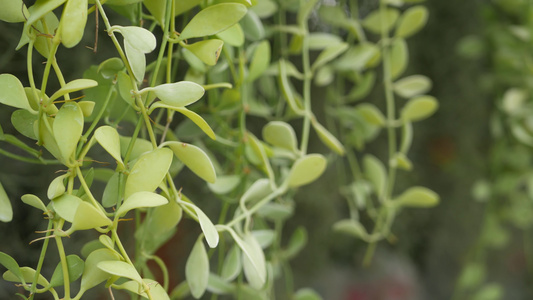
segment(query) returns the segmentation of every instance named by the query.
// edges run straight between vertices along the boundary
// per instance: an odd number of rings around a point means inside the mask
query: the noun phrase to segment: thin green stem
[[[48,222],[48,224],[45,237],[41,251],[36,269],[36,271],[34,275],[33,282],[37,282],[43,266],[49,242],[50,239],[48,238],[52,233],[52,231],[53,223],[51,219]],[[35,293],[37,289],[37,284],[32,284],[30,290],[30,295],[29,300],[33,300]]]
[[[58,249],[58,253],[60,257],[62,272],[63,270],[64,290],[64,299],[66,300],[70,300],[70,283],[68,265],[66,258],[64,247],[62,242],[62,238],[58,236],[54,237]],[[58,226],[55,230],[60,230],[62,226]]]
[[[86,194],[89,198],[94,207],[101,210],[101,206],[97,203],[97,201],[90,190],[84,178],[81,170],[79,165],[78,164],[75,168],[75,170],[77,174],[78,180],[80,181],[81,185],[84,189]],[[102,212],[105,213],[105,211]]]

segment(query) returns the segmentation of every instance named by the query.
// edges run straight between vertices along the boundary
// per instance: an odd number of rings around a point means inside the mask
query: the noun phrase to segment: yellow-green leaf
[[[158,102],[153,104],[150,108],[150,114],[154,109],[159,108],[165,108],[174,110],[179,112],[183,114],[197,125],[205,133],[212,139],[214,140],[216,139],[215,134],[207,122],[200,116],[194,112],[184,107],[176,107],[163,104],[163,103]]]
[[[392,45],[390,53],[391,65],[391,76],[393,80],[399,77],[406,69],[408,64],[409,56],[407,44],[404,39],[399,38],[395,39]]]
[[[94,136],[98,143],[115,159],[120,166],[124,167],[124,164],[122,160],[121,155],[120,138],[118,133],[115,128],[108,126],[101,126],[95,131]]]
[[[366,154],[363,159],[363,165],[365,174],[372,184],[374,188],[376,194],[380,199],[385,192],[386,178],[387,174],[384,166],[382,162],[374,156],[370,154]]]
[[[94,87],[98,86],[98,82],[94,80],[90,79],[77,79],[72,81],[71,81],[66,84],[57,91],[51,96],[49,101],[53,101],[66,94]]]
[[[385,125],[385,118],[381,111],[374,105],[369,103],[364,103],[357,106],[356,105],[356,109],[361,115],[365,121],[373,125],[380,126],[382,126],[381,127]]]
[[[196,146],[190,144],[179,142],[167,142],[162,145],[168,146],[181,161],[192,171],[197,175],[206,181],[210,183],[215,183],[216,179],[216,174],[215,169],[208,155],[200,148]]]
[[[13,216],[13,212],[11,204],[8,196],[3,187],[1,183],[0,184],[0,221],[3,222],[9,222],[12,220]]]
[[[395,35],[398,37],[406,38],[414,34],[424,27],[427,22],[429,13],[426,7],[419,5],[420,6],[415,6],[408,9],[403,13],[398,23],[398,26],[396,30]]]
[[[337,138],[322,125],[317,121],[314,118],[312,121],[312,125],[321,141],[329,148],[338,154],[342,156],[345,152],[345,148]]]
[[[427,92],[431,89],[432,84],[431,80],[427,77],[422,75],[412,75],[407,77],[406,77],[399,80],[394,83],[394,91],[400,96],[404,98],[409,98],[423,94]]]
[[[312,182],[322,175],[325,170],[327,165],[327,161],[323,155],[319,154],[309,154],[302,157],[295,162],[287,179],[288,185],[291,187],[296,187],[304,185]]]
[[[218,33],[217,34],[216,36],[221,39],[227,44],[235,47],[239,47],[243,45],[244,43],[244,33],[240,24],[236,23],[227,29]]]
[[[180,34],[179,39],[183,40],[191,38],[207,36],[216,34],[226,29],[235,24],[246,14],[247,10],[244,5],[236,3],[222,3],[207,7],[194,16],[192,20],[187,24]]]
[[[203,96],[205,92],[204,88],[200,85],[196,83],[189,81],[181,81],[174,83],[162,84],[155,87],[145,88],[141,92],[149,91],[153,91],[160,100],[164,104],[175,107],[183,107],[191,104],[199,100]]]
[[[84,32],[87,20],[87,10],[88,0],[79,0],[75,1],[69,0],[64,7],[64,8],[60,23],[60,33],[61,41],[65,47],[70,48],[74,47],[80,42],[83,37]]]
[[[72,222],[72,228],[76,230],[84,230],[107,226],[113,225],[111,221],[101,210],[96,208],[87,202],[81,201],[78,206],[75,213],[74,218]]]
[[[362,22],[363,26],[372,32],[376,34],[381,34],[381,30],[383,25],[385,25],[385,31],[389,31],[393,28],[397,21],[399,16],[399,10],[392,8],[388,8],[383,11],[378,9],[370,13]]]
[[[13,75],[9,74],[0,74],[0,90],[2,91],[0,94],[0,103],[10,106],[23,109],[30,111],[34,110],[31,108],[23,86],[19,79]]]
[[[54,136],[62,156],[67,162],[71,156],[72,156],[81,137],[83,130],[84,119],[82,110],[76,102],[70,102],[64,104],[60,109],[55,118],[53,125]]]
[[[393,198],[393,202],[396,206],[403,207],[433,207],[439,203],[439,196],[433,191],[424,187],[412,187],[403,192],[403,193],[394,199]]]
[[[187,44],[183,46],[187,49],[206,64],[212,66],[216,64],[218,60],[220,54],[224,43],[222,40],[216,39],[211,39],[207,40],[201,41],[191,44]]]
[[[291,125],[285,122],[279,121],[272,121],[263,127],[262,134],[264,140],[274,146],[286,149],[294,152],[298,150],[297,147],[297,140],[295,132]]]
[[[2,8],[0,11],[0,20],[3,21],[13,23],[24,22],[29,14],[27,9],[25,5],[22,0],[1,0],[0,4]]]
[[[143,191],[137,192],[128,197],[116,212],[116,218],[122,217],[128,212],[133,209],[145,207],[155,207],[163,205],[168,203],[168,200],[164,197],[158,194],[152,192]]]
[[[246,79],[247,81],[251,82],[257,79],[263,74],[270,64],[271,56],[271,52],[270,43],[267,41],[263,41],[258,44],[255,50],[250,64],[248,76]]]
[[[125,187],[124,198],[126,199],[137,192],[144,191],[153,192],[161,183],[169,170],[173,157],[173,153],[170,149],[164,148],[160,148],[141,155],[135,164],[131,169],[127,178]]]
[[[205,292],[207,288],[209,273],[209,259],[204,245],[202,239],[198,238],[187,260],[186,264],[185,273],[188,285],[189,285],[191,293],[195,299],[199,299]]]
[[[401,114],[402,120],[409,122],[419,121],[424,119],[432,115],[438,108],[438,102],[435,97],[429,96],[421,96],[416,98],[410,99],[401,110]]]

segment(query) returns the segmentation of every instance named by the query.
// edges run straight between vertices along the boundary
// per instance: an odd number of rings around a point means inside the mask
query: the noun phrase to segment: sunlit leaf
[[[140,156],[136,163],[131,169],[126,181],[124,196],[125,200],[137,192],[144,191],[153,192],[160,184],[162,182],[168,171],[173,157],[173,153],[170,149],[164,148],[159,148]]]
[[[257,1],[257,4],[256,4],[250,8],[252,11],[256,13],[258,17],[263,19],[268,18],[275,14],[278,10],[278,6],[276,2],[272,0],[260,0],[262,1]]]
[[[197,239],[197,240],[187,260],[185,268],[185,275],[192,294],[194,298],[199,299],[205,292],[207,288],[208,283],[209,271],[209,259],[204,245],[202,239]]]
[[[164,197],[158,194],[151,192],[145,191],[141,191],[135,193],[128,197],[116,212],[116,217],[123,217],[129,210],[145,207],[154,207],[163,205],[168,203],[168,200]]]
[[[31,194],[26,194],[21,197],[22,202],[26,204],[41,210],[44,212],[48,211],[48,210],[42,201],[41,199],[36,196]]]
[[[219,240],[219,236],[218,232],[215,227],[211,221],[203,211],[199,208],[195,206],[193,206],[193,208],[197,214],[200,225],[203,232],[206,240],[210,248],[215,248],[218,244]]]
[[[122,261],[116,261],[101,261],[97,263],[97,267],[103,271],[116,276],[132,279],[142,285],[142,279],[137,271],[134,266]]]
[[[272,145],[292,151],[297,151],[297,140],[295,132],[291,125],[285,122],[281,121],[272,121],[263,127],[262,134],[264,140]]]
[[[197,175],[206,181],[210,183],[215,183],[216,179],[216,174],[215,169],[208,155],[200,148],[196,146],[190,144],[177,142],[168,142],[164,144],[164,145],[169,147],[180,160],[192,171]]]
[[[75,213],[74,218],[72,226],[75,230],[85,230],[100,227],[108,226],[112,225],[111,220],[101,211],[85,201],[81,201],[78,206]]]
[[[184,107],[177,107],[166,105],[162,103],[158,102],[156,102],[151,106],[150,111],[152,111],[157,108],[165,108],[174,110],[183,114],[197,125],[205,133],[212,139],[214,140],[216,139],[215,134],[207,122],[200,116],[196,113]]]
[[[80,198],[70,194],[63,194],[63,195],[53,199],[51,202],[53,208],[57,215],[69,222],[73,222],[75,215],[77,209],[80,203],[84,201],[80,199]]]
[[[222,47],[224,43],[222,40],[216,39],[210,39],[201,41],[191,44],[187,44],[183,46],[191,52],[206,64],[212,66],[216,64],[218,60],[220,54],[222,50]]]
[[[66,258],[68,272],[69,282],[73,282],[77,280],[82,274],[84,270],[84,262],[79,256],[75,255],[68,255]],[[56,267],[50,281],[50,286],[53,287],[60,286],[64,284],[64,277],[62,265],[61,261]]]
[[[143,81],[146,69],[146,58],[144,53],[130,45],[130,44],[125,41],[124,46],[127,59],[130,65],[135,79],[139,83]]]
[[[13,75],[9,74],[0,74],[0,89],[3,93],[0,93],[0,103],[10,106],[27,110],[33,111],[29,103],[23,86],[19,79]]]
[[[98,82],[94,80],[90,79],[77,79],[72,81],[71,81],[66,84],[57,91],[50,97],[50,101],[53,101],[66,94],[86,89],[98,86]]]
[[[351,219],[344,219],[336,222],[333,226],[333,230],[347,234],[352,236],[356,238],[366,239],[368,236],[368,234],[366,230],[363,225],[359,222],[355,220]]]
[[[160,100],[166,105],[177,107],[181,107],[189,105],[195,102],[201,98],[204,94],[205,90],[202,86],[196,83],[188,81],[182,81],[174,83],[162,84],[152,88],[146,88],[142,91],[153,91]]]
[[[399,21],[395,34],[398,37],[406,38],[414,34],[424,27],[427,22],[429,13],[426,7],[419,5],[420,6],[415,6],[408,9],[403,13]]]
[[[87,118],[91,116],[93,111],[96,104],[95,102],[91,101],[79,101],[78,104],[79,105],[84,117]]]
[[[55,118],[53,125],[53,130],[55,139],[59,147],[62,156],[66,161],[72,156],[80,139],[82,134],[84,121],[83,114],[79,106],[76,102],[70,102],[64,104],[60,109]]]
[[[326,168],[327,164],[325,157],[320,154],[309,154],[302,157],[295,162],[287,179],[287,181],[290,187],[296,187],[307,184],[312,182],[322,175]]]
[[[420,187],[412,187],[403,192],[403,193],[394,199],[392,200],[396,206],[403,207],[433,207],[439,203],[439,196],[434,192],[424,187]]]
[[[67,0],[37,0],[34,5],[29,8],[29,16],[25,24],[25,28],[24,33],[36,22],[41,19],[50,12],[51,12],[65,2]]]
[[[119,165],[124,166],[121,156],[120,140],[119,135],[116,129],[112,127],[108,126],[101,126],[95,131],[94,136],[98,143],[116,160]]]
[[[22,0],[2,0],[0,3],[2,7],[0,11],[0,20],[11,23],[24,22],[29,14],[27,9]]]
[[[236,3],[220,3],[222,4],[213,5],[204,9],[194,16],[192,20],[187,24],[180,34],[179,39],[183,40],[191,38],[213,35],[226,29],[238,22],[246,13],[247,9],[244,5]]]
[[[64,7],[62,17],[61,16],[60,33],[61,41],[64,46],[68,48],[71,48],[75,46],[80,42],[83,37],[84,32],[87,20],[87,10],[88,0],[79,0],[77,1],[67,1]]]
[[[334,65],[337,70],[346,71],[356,70],[360,71],[364,70],[373,59],[380,54],[380,50],[378,46],[374,44],[369,42],[365,42],[352,47],[345,51],[334,63]]]
[[[161,300],[165,300],[170,299],[168,295],[162,285],[158,282],[154,280],[145,278],[144,277],[143,281],[149,288],[150,294],[153,299]],[[124,289],[136,294],[140,295],[144,298],[148,298],[148,295],[144,289],[142,285],[135,281],[128,281],[124,283],[119,285],[113,285],[113,288],[118,289]]]
[[[64,194],[66,190],[64,183],[64,179],[68,177],[68,174],[64,174],[55,178],[50,184],[47,193],[48,198],[51,200]]]
[[[410,99],[401,110],[401,114],[402,120],[409,122],[413,122],[422,120],[432,115],[438,108],[438,101],[434,97],[430,96],[421,96],[416,98]]]
[[[391,49],[390,53],[391,65],[391,76],[393,80],[403,74],[407,67],[409,59],[409,54],[407,44],[404,39],[399,38],[394,40]]]
[[[342,38],[336,35],[330,33],[322,32],[312,32],[311,34],[310,32],[308,39],[309,45],[309,49],[312,50],[320,50],[336,45],[341,44],[343,43]]]
[[[235,47],[239,47],[243,45],[244,43],[244,33],[240,24],[236,23],[227,29],[218,33],[217,34],[216,36],[221,39],[227,44]]]
[[[241,180],[240,176],[236,175],[226,175],[224,176],[219,176],[217,177],[215,182],[213,183],[208,184],[209,189],[213,192],[217,194],[222,195],[229,193],[237,187]]]
[[[144,28],[136,26],[116,26],[111,27],[111,30],[115,30],[120,32],[123,36],[126,44],[138,51],[144,54],[152,52],[157,46],[157,42],[155,36],[148,30]]]

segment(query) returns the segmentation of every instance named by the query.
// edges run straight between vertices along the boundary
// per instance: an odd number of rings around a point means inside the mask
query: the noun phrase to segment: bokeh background
[[[412,173],[400,173],[397,189],[415,184],[429,187],[440,195],[441,201],[436,208],[404,210],[397,218],[393,230],[398,239],[394,244],[380,243],[372,265],[365,269],[361,263],[367,245],[361,241],[331,231],[331,225],[345,214],[345,201],[335,188],[336,172],[331,167],[317,183],[303,189],[296,196],[296,214],[287,225],[289,231],[303,224],[309,231],[308,247],[292,262],[296,287],[313,286],[327,299],[387,300],[402,299],[486,299],[533,299],[531,268],[531,230],[529,224],[518,226],[511,221],[502,221],[490,228],[486,216],[493,216],[512,199],[512,193],[496,197],[501,206],[491,204],[495,197],[485,197],[479,180],[485,180],[490,188],[506,170],[494,156],[494,146],[505,137],[495,137],[491,130],[491,121],[500,108],[499,102],[506,89],[515,84],[532,89],[520,79],[503,83],[506,78],[496,55],[508,41],[510,48],[516,48],[512,41],[496,38],[497,33],[512,25],[521,25],[533,35],[533,14],[523,17],[533,6],[530,0],[495,1],[483,0],[425,1],[430,13],[428,24],[421,32],[409,39],[410,61],[407,74],[421,74],[433,79],[432,95],[439,99],[440,107],[437,113],[429,119],[415,125],[415,138],[411,156],[415,167]],[[40,212],[23,205],[19,200],[22,194],[31,193],[44,197],[46,189],[57,168],[20,163],[0,156],[0,179],[12,201],[14,212],[14,222],[0,224],[0,251],[16,256],[20,265],[35,266],[41,245],[27,243],[38,236],[33,232],[45,226]],[[25,52],[14,52],[21,30],[20,26],[1,22],[0,27],[0,73],[10,73],[25,79]],[[67,55],[60,51],[58,55],[67,78],[79,78],[86,67],[99,62],[90,50],[77,47]],[[530,168],[531,147],[516,143],[521,150],[506,155],[526,157],[517,163],[523,173]],[[468,285],[460,280],[464,271],[473,261],[483,266],[481,271],[464,280],[478,281],[469,292]],[[0,109],[0,122],[6,132],[14,132],[9,121],[10,109],[2,105]],[[11,284],[0,281],[0,299],[13,299],[14,289]],[[172,262],[183,266],[188,251],[171,248]],[[482,236],[504,234],[504,242],[488,246]],[[359,1],[362,15],[375,7],[375,0]],[[72,250],[83,246],[83,232],[68,242]],[[368,150],[378,152],[385,148],[386,138],[374,141]],[[185,219],[179,230],[178,239],[188,230],[196,229]],[[526,56],[514,57],[518,64],[528,64]],[[511,190],[517,185],[514,181],[500,184]],[[95,35],[88,32],[85,44],[90,45]],[[533,53],[532,38],[523,47]],[[471,194],[474,186],[479,188],[477,199]],[[103,37],[101,49],[109,49]],[[0,147],[9,147],[1,141]],[[486,294],[478,294],[483,288]]]

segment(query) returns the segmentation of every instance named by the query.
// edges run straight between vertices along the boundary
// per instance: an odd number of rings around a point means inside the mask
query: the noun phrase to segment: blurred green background
[[[336,171],[331,168],[317,183],[302,189],[296,196],[296,215],[288,224],[289,230],[303,224],[309,231],[309,245],[293,263],[296,287],[313,286],[327,299],[437,299],[468,299],[454,293],[459,276],[467,263],[475,259],[487,263],[483,282],[500,284],[504,291],[497,299],[533,299],[532,277],[528,269],[528,241],[531,231],[505,222],[500,223],[508,239],[502,246],[490,248],[479,257],[478,240],[482,233],[489,204],[475,200],[470,190],[479,179],[496,177],[491,152],[495,142],[490,132],[491,117],[497,109],[497,102],[503,92],[493,75],[497,70],[492,51],[500,46],[491,38],[499,26],[524,20],[503,10],[502,2],[524,8],[532,0],[515,1],[450,0],[425,2],[431,14],[426,28],[409,40],[410,60],[408,74],[421,74],[433,79],[433,88],[429,93],[439,99],[440,108],[433,117],[415,125],[415,137],[411,155],[415,172],[399,174],[398,191],[413,184],[430,187],[440,195],[442,201],[436,208],[404,210],[397,219],[392,231],[398,238],[395,244],[380,243],[371,268],[362,268],[361,263],[366,247],[364,242],[331,231],[331,225],[345,214],[345,201],[336,190],[331,190],[336,184]],[[46,188],[58,169],[20,163],[0,156],[0,179],[11,199],[14,207],[14,222],[0,224],[0,250],[16,256],[20,265],[35,265],[40,249],[39,243],[28,245],[30,241],[38,236],[33,231],[45,229],[41,213],[24,205],[19,201],[21,194],[32,193],[44,197]],[[16,24],[0,23],[0,73],[10,73],[25,79],[25,52],[14,52],[22,28]],[[60,51],[58,55],[67,78],[79,78],[86,67],[100,62],[113,53],[100,52],[98,58],[88,49],[77,47],[74,54]],[[0,121],[5,132],[13,132],[9,121],[10,109],[2,105],[0,112]],[[15,289],[3,280],[0,284],[0,299],[13,299]],[[362,14],[375,7],[374,0],[359,1]],[[384,148],[386,140],[382,137],[371,145],[370,151]],[[187,251],[169,250],[174,253],[183,252],[181,257],[175,258],[177,264],[184,264]],[[72,238],[68,242],[73,249],[79,249],[84,242]],[[85,36],[87,46],[94,40],[94,33],[88,32]],[[465,37],[478,37],[472,44],[466,44]],[[100,49],[109,49],[102,37]],[[189,227],[186,220],[180,229],[181,233]]]

